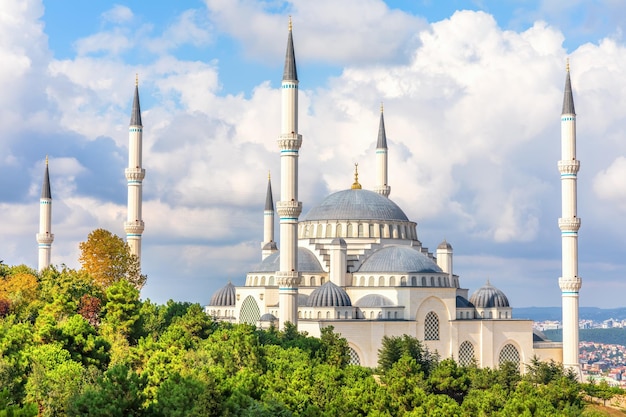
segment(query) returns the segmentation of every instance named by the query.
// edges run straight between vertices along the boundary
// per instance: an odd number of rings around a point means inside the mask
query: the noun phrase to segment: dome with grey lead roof
[[[269,313],[266,313],[262,315],[259,320],[261,322],[272,322],[277,321],[277,319],[273,314]]]
[[[474,292],[470,298],[470,302],[477,308],[510,307],[508,299],[502,291],[491,285],[488,280],[486,284]]]
[[[409,246],[387,246],[375,252],[364,261],[357,272],[403,272],[428,273],[442,273],[441,269],[431,258]]]
[[[212,306],[234,306],[236,303],[236,293],[235,286],[230,282],[212,295],[209,305]]]
[[[407,217],[400,207],[391,200],[375,192],[362,189],[350,189],[334,193],[325,198],[321,203],[311,209],[301,220],[302,221],[351,220],[399,221],[408,221]]]
[[[372,308],[389,306],[393,306],[395,305],[392,300],[385,296],[378,294],[368,294],[355,302],[355,306],[363,308]]]
[[[344,289],[329,281],[324,284],[312,292],[309,296],[307,304],[308,307],[347,307],[352,305],[350,298]]]
[[[298,247],[298,271],[305,272],[323,272],[322,266],[314,254],[308,249]],[[280,252],[275,252],[266,258],[252,269],[251,273],[262,272],[273,272],[280,271]]]
[[[438,245],[437,249],[450,249],[451,251],[452,247],[450,243],[449,243],[444,239],[444,241],[443,241]]]

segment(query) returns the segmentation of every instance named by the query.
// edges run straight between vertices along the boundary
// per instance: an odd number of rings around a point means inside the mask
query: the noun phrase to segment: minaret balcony
[[[129,181],[141,181],[144,179],[145,175],[145,169],[139,168],[126,168],[125,171],[126,179]]]
[[[559,218],[558,223],[559,227],[562,232],[577,232],[579,229],[581,225],[581,219],[576,217],[572,218]]]
[[[276,205],[276,209],[278,213],[281,218],[298,218],[302,211],[302,202],[295,201],[291,201],[279,201]]]
[[[562,160],[558,161],[558,168],[560,173],[563,174],[575,174],[579,171],[580,165],[580,161],[576,160]]]
[[[278,286],[281,287],[295,288],[300,285],[301,277],[298,271],[279,271],[275,273]]]
[[[144,222],[145,221],[139,220],[134,220],[136,221],[124,222],[124,229],[127,234],[134,234],[138,235],[143,233],[145,227]]]
[[[279,136],[278,143],[280,150],[296,150],[300,149],[302,142],[302,135],[292,132],[288,134],[282,134]]]
[[[577,276],[575,277],[566,278],[562,277],[559,277],[559,286],[562,292],[578,292],[582,286],[582,278]]]
[[[48,233],[38,233],[37,236],[37,242],[40,244],[51,245],[54,240],[54,234]]]

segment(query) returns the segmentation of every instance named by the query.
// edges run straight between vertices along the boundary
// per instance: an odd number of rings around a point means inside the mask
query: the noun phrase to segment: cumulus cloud
[[[76,265],[77,245],[97,226],[122,234],[126,211],[126,189],[123,169],[126,164],[129,116],[135,73],[139,72],[144,128],[144,267],[150,278],[144,294],[160,302],[169,297],[203,302],[229,278],[239,285],[250,266],[258,261],[267,170],[271,171],[278,200],[279,156],[276,140],[280,129],[280,90],[259,77],[253,90],[237,95],[222,91],[223,67],[209,56],[192,59],[175,53],[183,45],[203,48],[223,36],[236,40],[250,61],[281,65],[286,39],[286,15],[293,14],[298,70],[323,63],[342,67],[337,76],[300,91],[300,132],[305,137],[300,157],[300,196],[306,212],[329,192],[348,188],[353,180],[353,164],[358,161],[361,185],[370,189],[375,186],[374,150],[382,100],[389,144],[391,196],[418,225],[421,241],[432,248],[444,237],[454,245],[464,286],[477,287],[490,275],[506,291],[522,291],[558,277],[559,174],[556,168],[560,147],[559,125],[566,53],[563,34],[550,23],[538,21],[522,30],[506,30],[488,13],[463,11],[434,23],[375,1],[311,2],[300,0],[269,5],[248,0],[206,0],[206,10],[183,10],[166,28],[157,30],[149,24],[130,27],[137,17],[131,9],[118,5],[101,15],[107,27],[76,41],[76,56],[55,60],[47,48],[39,1],[31,0],[31,9],[12,2],[11,19],[0,19],[0,54],[16,65],[11,74],[0,69],[6,112],[0,113],[0,133],[9,139],[0,143],[0,185],[4,191],[0,215],[10,223],[0,249],[6,263],[36,262],[37,199],[45,154],[49,152],[54,201],[53,216],[53,262]],[[621,185],[626,169],[623,115],[626,93],[623,83],[626,54],[622,43],[613,38],[575,48],[570,54],[579,130],[581,212],[585,220],[580,234],[623,211],[625,198]],[[126,52],[149,51],[139,65],[126,62]],[[612,274],[623,266],[613,259],[600,259]],[[590,197],[592,189],[605,203],[600,209]],[[558,287],[552,295],[541,303],[558,304]],[[591,244],[586,257],[603,256]],[[11,29],[22,26],[32,39]],[[581,275],[596,263],[584,262]],[[21,169],[25,175],[8,175]]]

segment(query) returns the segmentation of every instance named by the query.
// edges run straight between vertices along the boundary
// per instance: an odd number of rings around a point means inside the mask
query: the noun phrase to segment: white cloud
[[[101,14],[104,21],[115,23],[124,23],[128,22],[132,20],[134,15],[131,9],[126,6],[116,4],[110,9]]]
[[[609,201],[618,204],[621,209],[626,209],[626,157],[620,156],[614,160],[612,164],[606,169],[598,173],[595,177],[593,183],[594,190],[596,194],[600,199]]]

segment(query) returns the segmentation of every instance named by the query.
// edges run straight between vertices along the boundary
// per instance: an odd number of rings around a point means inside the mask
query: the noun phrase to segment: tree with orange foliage
[[[81,253],[79,260],[84,270],[91,275],[95,282],[103,288],[107,288],[111,285],[123,279],[127,280],[139,290],[145,284],[146,276],[140,273],[140,267],[138,258],[130,253],[130,248],[121,238],[104,229],[96,229],[88,235],[87,241],[81,242],[79,246]]]

